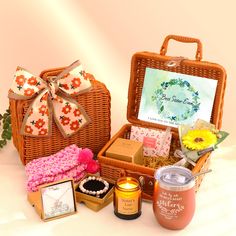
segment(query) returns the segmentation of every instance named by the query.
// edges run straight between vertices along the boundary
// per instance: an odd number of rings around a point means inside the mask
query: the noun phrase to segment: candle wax
[[[119,184],[119,187],[125,189],[133,189],[137,187],[137,185],[133,183],[131,183],[125,182],[127,183],[123,183]]]

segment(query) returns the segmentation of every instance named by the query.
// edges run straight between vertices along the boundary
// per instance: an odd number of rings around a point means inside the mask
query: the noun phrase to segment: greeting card
[[[217,80],[196,76],[188,75],[151,68],[146,68],[145,76],[140,105],[138,116],[138,119],[146,121],[165,125],[175,127],[182,124],[192,124],[198,119],[202,119],[208,121],[210,121],[215,95],[217,84]]]

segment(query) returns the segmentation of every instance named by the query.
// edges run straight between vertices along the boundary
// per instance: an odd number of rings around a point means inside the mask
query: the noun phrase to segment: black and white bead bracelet
[[[79,190],[80,188],[81,192],[98,197],[103,194],[107,192],[109,188],[109,183],[105,180],[100,177],[90,176],[81,181],[79,185]],[[99,184],[100,189],[97,190],[98,186]],[[89,188],[87,187],[86,186],[86,185],[90,185]],[[92,189],[91,187],[92,186],[96,189]]]

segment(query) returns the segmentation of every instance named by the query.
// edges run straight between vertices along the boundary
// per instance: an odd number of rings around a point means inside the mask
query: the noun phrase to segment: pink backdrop
[[[88,72],[93,73],[97,79],[105,83],[111,92],[112,100],[112,133],[116,132],[126,121],[126,109],[131,55],[137,51],[154,51],[158,52],[164,37],[168,34],[178,34],[200,38],[203,44],[203,59],[216,62],[224,66],[228,74],[228,81],[225,99],[223,128],[232,134],[223,145],[235,145],[236,127],[233,123],[235,118],[236,86],[235,48],[236,36],[233,25],[236,20],[234,0],[223,1],[205,0],[191,1],[187,0],[175,1],[147,0],[120,0],[49,0],[33,1],[23,0],[19,1],[0,1],[0,103],[1,101],[0,112],[3,112],[8,105],[7,91],[10,86],[15,69],[19,65],[38,75],[42,69],[67,65],[79,58]],[[195,57],[195,45],[186,45],[171,43],[169,49],[169,55]]]

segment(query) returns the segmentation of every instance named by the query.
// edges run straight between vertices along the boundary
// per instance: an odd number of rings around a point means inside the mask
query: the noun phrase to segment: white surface
[[[174,34],[190,36],[201,39],[203,46],[203,59],[221,64],[227,69],[228,78],[224,106],[223,129],[231,133],[230,137],[224,144],[233,145],[214,152],[211,167],[214,171],[206,176],[196,197],[197,206],[195,216],[188,227],[180,231],[171,231],[163,229],[154,219],[151,203],[143,203],[143,214],[137,220],[129,221],[121,220],[114,216],[112,204],[96,213],[82,205],[78,205],[78,214],[65,218],[45,223],[41,221],[26,199],[24,168],[21,164],[17,153],[11,144],[0,151],[0,236],[23,235],[45,236],[50,235],[83,235],[148,235],[203,235],[214,235],[230,236],[236,235],[236,189],[235,185],[236,175],[236,150],[235,139],[236,135],[235,116],[235,102],[236,98],[235,87],[236,83],[235,50],[236,33],[234,29],[229,27],[235,20],[235,0],[222,1],[208,0],[191,1],[187,0],[177,1],[165,1],[155,0],[143,1],[131,0],[127,1],[105,0],[75,0],[21,1],[0,1],[0,30],[1,34],[0,45],[0,112],[2,113],[8,105],[7,93],[10,86],[16,66],[20,65],[36,74],[45,69],[59,66],[68,65],[77,59],[81,60],[86,69],[110,89],[112,100],[112,132],[115,133],[126,121],[127,92],[130,73],[130,64],[131,56],[137,51],[149,51],[158,52],[165,36],[169,34]],[[195,49],[193,45],[179,44],[171,41],[167,55],[194,57]]]
[[[24,167],[20,162],[18,155],[11,142],[7,147],[0,151],[0,184],[1,188],[0,201],[0,236],[10,236],[15,235],[19,236],[38,235],[42,236],[53,235],[61,236],[64,235],[94,235],[98,236],[103,235],[126,235],[133,236],[146,235],[150,236],[155,235],[187,235],[232,236],[236,235],[236,203],[235,199],[236,191],[235,185],[236,175],[236,160],[235,156],[236,150],[236,145],[229,147],[223,147],[216,151],[212,157],[211,166],[213,172],[205,176],[199,191],[196,196],[196,211],[193,220],[185,229],[178,231],[167,230],[161,227],[156,221],[153,214],[151,203],[144,202],[142,206],[142,214],[138,219],[130,221],[122,220],[116,217],[113,213],[113,205],[111,204],[98,212],[94,212],[86,207],[82,204],[78,204],[78,213],[74,215],[48,222],[43,222],[36,213],[34,209],[27,201],[25,185],[26,179]]]

